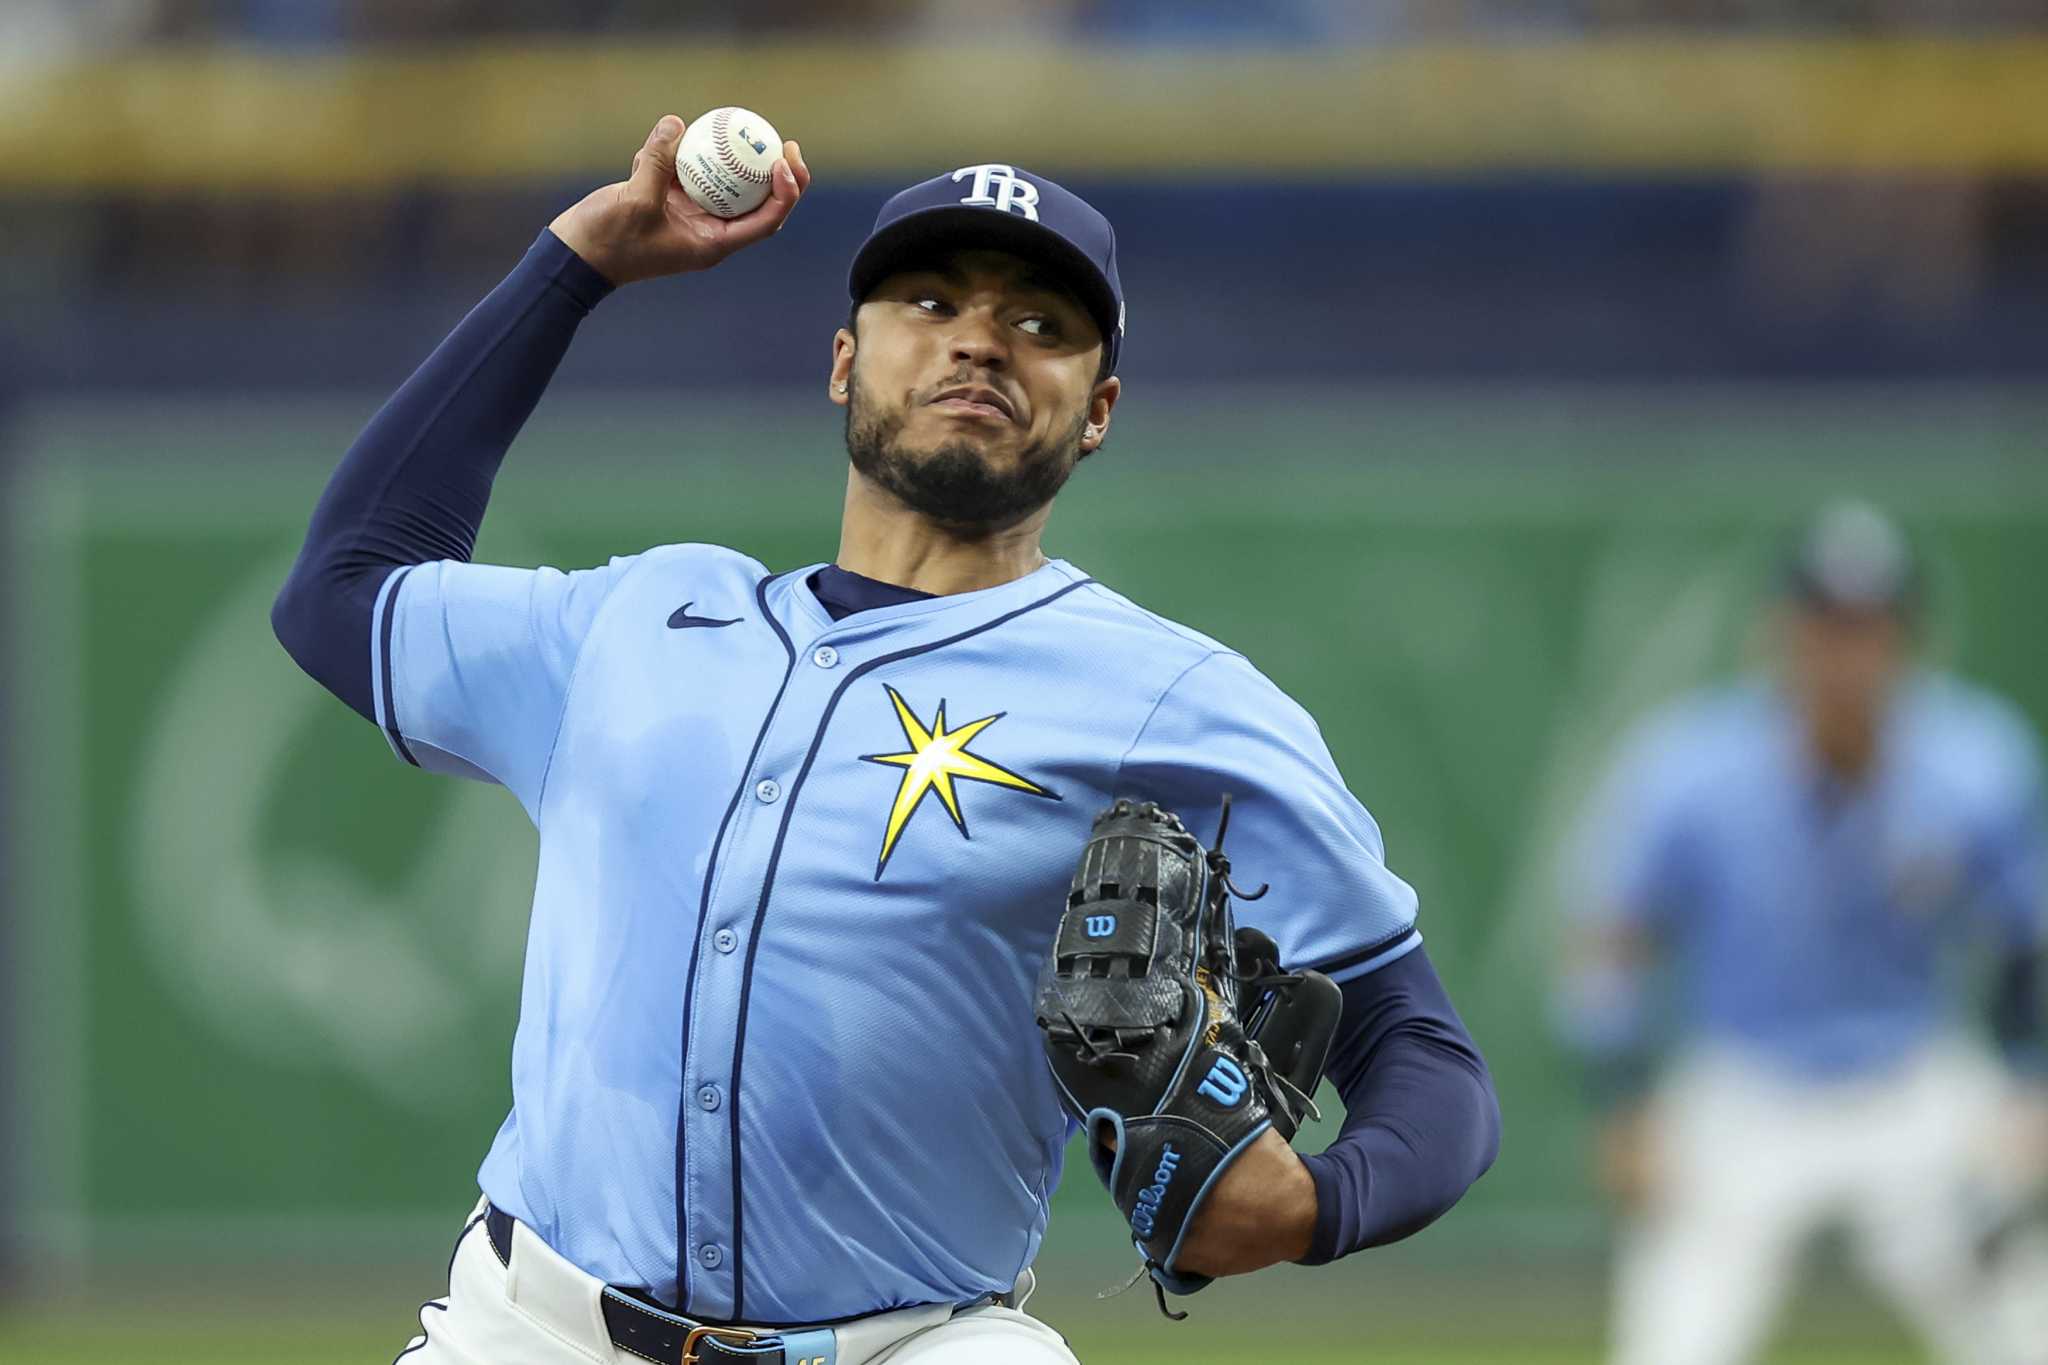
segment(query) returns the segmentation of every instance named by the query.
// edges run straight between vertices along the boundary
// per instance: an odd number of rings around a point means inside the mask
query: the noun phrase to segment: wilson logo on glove
[[[1158,1210],[1180,1160],[1180,1153],[1170,1143],[1164,1147],[1159,1164],[1153,1175],[1153,1183],[1137,1193],[1137,1205],[1132,1214],[1132,1226],[1139,1236],[1149,1236],[1157,1216]]]
[[[1244,1096],[1250,1082],[1243,1071],[1227,1058],[1218,1058],[1204,1080],[1197,1088],[1198,1092],[1225,1108],[1233,1108]]]

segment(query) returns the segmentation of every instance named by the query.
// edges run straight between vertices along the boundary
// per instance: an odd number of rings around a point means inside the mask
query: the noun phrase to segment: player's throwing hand
[[[783,155],[772,168],[769,197],[757,208],[734,219],[720,219],[695,203],[683,189],[675,174],[675,158],[686,127],[680,116],[666,115],[657,123],[634,156],[628,178],[597,189],[558,216],[550,226],[555,235],[614,284],[710,268],[735,251],[769,237],[782,226],[812,178],[796,141],[783,142]]]

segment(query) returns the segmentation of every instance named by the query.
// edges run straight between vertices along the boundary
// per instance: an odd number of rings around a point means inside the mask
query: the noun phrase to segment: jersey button
[[[713,943],[717,951],[723,954],[730,954],[735,950],[738,941],[736,933],[731,928],[722,928],[715,932]]]
[[[840,658],[838,652],[833,646],[825,645],[817,648],[812,655],[812,660],[816,666],[822,669],[829,669],[835,667]]]
[[[723,1263],[723,1253],[721,1248],[714,1244],[705,1244],[699,1248],[698,1257],[700,1264],[708,1269],[716,1269]]]
[[[778,800],[782,790],[774,779],[762,779],[754,789],[757,799],[764,804],[771,804]]]
[[[715,1085],[704,1085],[697,1093],[697,1101],[702,1109],[708,1112],[715,1111],[719,1108],[722,1098],[721,1093]]]

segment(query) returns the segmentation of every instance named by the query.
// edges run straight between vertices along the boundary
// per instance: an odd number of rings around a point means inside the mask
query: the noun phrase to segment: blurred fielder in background
[[[2044,928],[2042,785],[2033,735],[2000,698],[1913,663],[1923,576],[1900,530],[1870,506],[1840,503],[1806,527],[1785,563],[1774,623],[1781,672],[1686,699],[1648,721],[1627,744],[1596,802],[1568,902],[1582,921],[1564,1004],[1571,1038],[1588,1053],[1611,1108],[1601,1137],[1602,1178],[1632,1216],[1619,1256],[1613,1360],[1619,1365],[1732,1365],[1755,1357],[1805,1244],[1825,1225],[1845,1225],[1860,1264],[1944,1362],[2001,1365],[2048,1361],[2048,1262],[2018,1214],[2041,1169],[2045,1133],[2039,983]],[[1990,952],[1997,984],[1991,1014],[2007,1068],[1967,1040],[1952,972],[1967,947]],[[1644,1089],[1665,999],[1678,1053],[1654,1092]]]

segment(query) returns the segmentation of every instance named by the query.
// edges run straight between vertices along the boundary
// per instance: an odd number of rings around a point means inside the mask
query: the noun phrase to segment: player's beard
[[[846,415],[846,445],[852,464],[862,475],[915,511],[956,534],[971,537],[992,534],[1014,526],[1053,500],[1083,454],[1080,445],[1086,418],[1085,410],[1057,434],[1024,446],[1011,469],[995,470],[972,439],[953,439],[925,452],[908,449],[901,440],[908,413],[875,413],[855,373]]]

